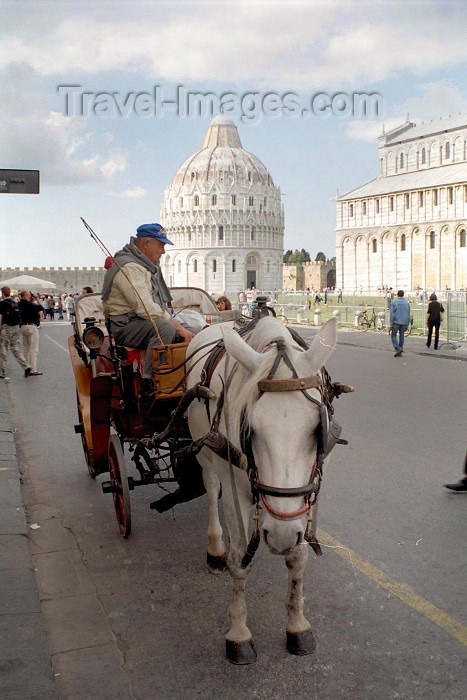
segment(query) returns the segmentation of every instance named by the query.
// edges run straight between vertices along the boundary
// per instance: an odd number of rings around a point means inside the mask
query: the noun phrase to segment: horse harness
[[[216,410],[212,420],[209,433],[199,441],[234,466],[247,471],[250,479],[253,505],[257,505],[260,499],[270,514],[277,519],[286,520],[294,520],[309,512],[318,495],[322,478],[322,470],[324,459],[337,442],[346,443],[339,439],[341,429],[337,422],[333,420],[332,391],[326,391],[327,387],[332,388],[329,375],[323,367],[318,374],[300,378],[286,352],[286,345],[284,339],[280,338],[271,342],[263,351],[273,345],[277,346],[277,354],[267,378],[258,382],[259,395],[258,400],[267,392],[301,391],[305,397],[319,408],[320,418],[317,430],[317,457],[312,467],[308,484],[297,488],[275,487],[261,483],[251,444],[253,433],[243,420],[240,438],[241,444],[241,452],[219,430],[225,397],[234,376],[231,372],[218,399]],[[275,497],[291,497],[304,496],[305,504],[299,510],[288,513],[284,513],[273,508],[267,500],[267,495]],[[225,353],[225,347],[222,340],[210,355],[203,368],[201,385],[209,386],[214,370]],[[285,363],[292,373],[292,379],[273,379],[281,360]],[[298,333],[289,328],[295,341],[305,350],[308,346]],[[319,389],[321,396],[321,402],[311,396],[307,390],[312,388]],[[206,400],[206,408],[209,417],[209,402]]]
[[[258,509],[260,500],[271,516],[277,519],[291,521],[308,514],[308,524],[305,537],[317,555],[322,554],[319,544],[311,529],[311,508],[316,502],[322,480],[324,460],[336,443],[347,444],[345,440],[340,440],[341,427],[333,418],[334,409],[332,405],[333,398],[350,389],[337,383],[332,384],[329,375],[324,367],[315,375],[300,378],[286,352],[285,339],[279,338],[272,341],[263,351],[276,344],[277,354],[267,378],[258,382],[259,401],[265,392],[301,391],[305,397],[319,408],[320,418],[317,428],[317,452],[315,461],[311,468],[309,480],[305,486],[292,488],[271,486],[261,483],[252,448],[252,432],[241,418],[241,451],[219,429],[222,413],[225,409],[225,398],[235,372],[230,373],[220,393],[212,420],[210,416],[209,404],[214,395],[209,386],[216,367],[226,353],[224,341],[219,341],[209,354],[201,373],[201,381],[189,390],[181,400],[173,415],[174,421],[183,414],[194,399],[204,400],[211,428],[207,434],[176,453],[176,457],[188,453],[196,455],[203,447],[207,447],[230,464],[248,473],[251,487],[252,503]],[[294,512],[282,512],[272,507],[266,496],[290,498],[304,496],[304,505]],[[243,569],[249,564],[259,544],[259,517],[257,511],[254,517],[256,525],[242,561]],[[274,376],[281,361],[291,370],[292,378],[275,380]],[[288,328],[293,338],[304,351],[308,348],[307,342],[293,329]],[[241,329],[240,335],[247,336],[259,320],[254,318],[251,323]],[[318,389],[322,400],[317,400],[307,392],[312,388]],[[170,428],[165,431],[156,438],[158,443]]]

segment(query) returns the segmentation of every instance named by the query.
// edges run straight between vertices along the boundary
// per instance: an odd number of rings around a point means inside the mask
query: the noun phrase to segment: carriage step
[[[120,486],[117,484],[112,484],[109,480],[101,483],[103,493],[120,493]],[[135,482],[132,477],[127,477],[129,490],[134,490]],[[135,484],[138,485],[138,482]]]

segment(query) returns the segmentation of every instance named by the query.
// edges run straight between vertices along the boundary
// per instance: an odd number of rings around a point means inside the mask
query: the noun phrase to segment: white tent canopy
[[[17,290],[22,289],[56,289],[56,284],[50,281],[41,279],[30,275],[23,274],[16,277],[5,280],[0,280],[0,286],[8,286]]]

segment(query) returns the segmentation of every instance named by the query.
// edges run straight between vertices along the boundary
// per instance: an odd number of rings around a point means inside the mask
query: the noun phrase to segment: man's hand
[[[176,328],[178,336],[182,338],[187,342],[192,341],[190,340],[194,337],[194,333],[185,328],[178,322],[174,319],[170,319],[172,323]]]

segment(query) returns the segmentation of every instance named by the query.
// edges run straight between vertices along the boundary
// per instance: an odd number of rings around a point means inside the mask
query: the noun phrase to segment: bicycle
[[[378,317],[375,311],[375,308],[371,308],[372,314],[369,318],[368,314],[368,310],[363,310],[365,311],[360,312],[359,319],[359,328],[364,331],[368,331],[370,328],[374,328],[375,331],[380,326],[377,326],[378,321]]]

